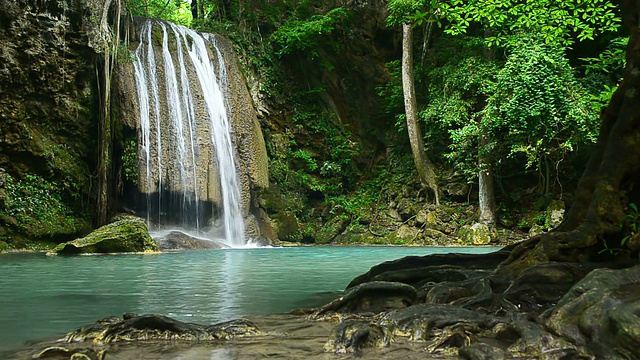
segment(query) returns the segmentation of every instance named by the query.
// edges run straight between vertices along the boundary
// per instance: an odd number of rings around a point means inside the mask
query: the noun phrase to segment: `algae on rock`
[[[147,225],[142,219],[134,218],[127,218],[104,226],[97,229],[85,237],[68,242],[60,244],[47,254],[60,254],[69,255],[93,253],[111,253],[134,252],[159,252],[158,245],[149,235]]]

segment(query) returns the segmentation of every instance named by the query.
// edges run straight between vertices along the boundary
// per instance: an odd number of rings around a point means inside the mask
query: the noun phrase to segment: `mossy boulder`
[[[150,237],[147,225],[142,219],[136,218],[126,218],[98,228],[85,237],[68,242],[60,244],[53,249],[49,254],[62,254],[69,255],[93,253],[154,252],[158,251],[158,244]]]
[[[297,220],[295,216],[292,212],[286,211],[281,211],[271,216],[275,231],[279,239],[285,241],[297,241],[301,240],[300,238],[299,225]]]
[[[488,226],[484,224],[476,223],[470,226],[466,225],[461,227],[458,231],[457,235],[461,240],[463,244],[468,245],[488,245],[491,241],[492,237],[492,233]]]

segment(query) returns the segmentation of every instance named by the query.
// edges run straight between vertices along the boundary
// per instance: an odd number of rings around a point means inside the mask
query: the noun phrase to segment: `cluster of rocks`
[[[409,343],[421,344],[418,351],[435,358],[458,358],[471,360],[523,358],[530,359],[640,359],[640,264],[616,269],[593,263],[546,263],[530,267],[517,276],[504,277],[496,269],[510,254],[510,248],[489,254],[440,254],[421,257],[413,256],[377,265],[351,282],[342,296],[318,308],[295,310],[296,318],[313,324],[322,323],[327,339],[321,349],[307,349],[311,353],[321,352],[352,355],[373,358],[382,351]],[[275,338],[283,340],[297,335],[261,330],[253,322],[243,319],[212,325],[201,325],[182,322],[160,315],[125,314],[122,318],[110,317],[68,333],[63,340],[36,353],[33,358],[90,359],[100,360],[105,358],[105,351],[118,351],[118,344],[155,341],[177,344],[197,344],[204,342],[215,347],[244,339],[253,342]]]
[[[337,322],[325,346],[325,351],[360,354],[368,349],[390,346],[399,338],[426,343],[425,352],[436,355],[456,355],[463,359],[494,359],[519,358],[558,359],[639,359],[640,333],[640,266],[618,269],[598,268],[603,264],[575,263],[549,263],[531,267],[511,281],[502,278],[493,271],[509,254],[509,249],[488,255],[435,255],[424,257],[410,257],[376,266],[367,273],[353,280],[343,296],[324,306],[307,312],[309,319]]]
[[[94,323],[78,329],[67,334],[57,345],[44,348],[31,358],[38,359],[103,360],[106,356],[107,350],[104,345],[138,341],[178,341],[197,342],[201,341],[222,342],[233,339],[251,336],[266,335],[253,323],[244,319],[240,319],[207,326],[179,321],[162,315],[152,314],[139,315],[131,313],[127,313],[121,318],[115,316],[101,319]]]
[[[84,237],[60,244],[46,254],[51,255],[59,254],[64,255],[96,254],[113,253],[153,253],[161,251],[200,250],[229,248],[226,244],[205,238],[201,238],[176,230],[161,234],[154,239],[150,235],[146,221],[133,215],[120,214],[113,217],[111,223],[95,230]]]

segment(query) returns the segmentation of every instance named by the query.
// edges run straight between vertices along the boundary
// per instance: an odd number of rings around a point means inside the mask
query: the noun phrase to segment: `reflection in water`
[[[240,288],[244,281],[244,270],[251,265],[245,263],[245,253],[241,251],[235,251],[231,250],[225,252],[220,273],[223,280],[219,285],[223,288],[217,293],[222,294],[222,299],[220,299],[220,311],[226,321],[242,316],[237,312],[238,297],[242,296]]]
[[[152,255],[140,255],[61,257],[48,257],[41,254],[8,254],[0,256],[0,287],[3,308],[12,310],[0,312],[0,358],[5,358],[1,352],[19,347],[26,342],[58,337],[67,332],[106,316],[121,315],[126,312],[165,314],[178,320],[203,324],[213,324],[240,317],[285,313],[297,308],[319,306],[344,289],[351,279],[378,263],[409,255],[456,252],[490,252],[496,248],[338,247],[307,247],[297,248],[241,249],[181,252]]]

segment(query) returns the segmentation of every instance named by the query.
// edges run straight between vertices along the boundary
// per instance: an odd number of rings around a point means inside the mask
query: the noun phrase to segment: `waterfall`
[[[223,57],[215,42],[215,37],[208,34],[204,36],[190,29],[170,23],[153,20],[147,20],[141,30],[140,43],[134,54],[133,61],[137,96],[140,113],[139,160],[139,188],[146,196],[147,220],[151,228],[158,227],[179,226],[184,230],[219,237],[230,246],[243,246],[245,233],[232,132],[224,94],[228,81]],[[215,209],[208,209],[204,204],[216,204]],[[210,223],[211,217],[217,217],[217,223]]]

